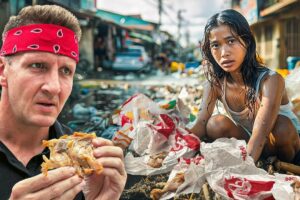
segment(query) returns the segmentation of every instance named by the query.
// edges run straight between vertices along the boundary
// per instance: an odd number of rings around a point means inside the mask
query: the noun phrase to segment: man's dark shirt
[[[49,158],[50,152],[48,148],[44,148],[43,152],[33,157],[28,163],[26,167],[20,162],[4,144],[0,140],[0,199],[3,200],[9,199],[11,192],[13,186],[18,182],[25,179],[32,177],[41,173],[41,165],[43,161],[42,154]],[[49,139],[59,138],[61,136],[65,134],[72,134],[72,131],[58,122],[54,122],[56,123],[50,127],[49,135]],[[76,200],[80,200],[84,199],[83,194],[81,193],[75,197]]]

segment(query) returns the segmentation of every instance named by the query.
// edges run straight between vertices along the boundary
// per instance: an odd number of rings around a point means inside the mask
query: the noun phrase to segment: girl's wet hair
[[[255,92],[256,81],[258,77],[259,71],[263,66],[263,64],[259,62],[259,58],[256,52],[256,44],[255,39],[250,29],[250,27],[246,19],[238,12],[232,9],[228,9],[220,12],[212,16],[208,21],[205,27],[202,49],[203,57],[207,62],[207,66],[205,66],[205,74],[212,87],[213,88],[217,87],[221,88],[221,81],[225,76],[230,79],[231,77],[229,73],[224,71],[217,63],[214,59],[211,53],[210,44],[209,38],[211,30],[221,25],[227,25],[230,29],[235,38],[244,42],[247,53],[246,53],[241,69],[242,76],[245,84],[249,88],[246,94],[247,103],[247,107],[252,110],[256,99]]]

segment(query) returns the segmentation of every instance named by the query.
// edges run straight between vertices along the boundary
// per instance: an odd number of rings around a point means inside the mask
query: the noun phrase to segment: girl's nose
[[[221,46],[221,56],[224,57],[228,57],[226,56],[230,55],[230,51],[228,45],[225,44]]]

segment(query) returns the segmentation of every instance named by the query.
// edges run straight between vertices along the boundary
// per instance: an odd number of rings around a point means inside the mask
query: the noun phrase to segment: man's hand
[[[93,144],[95,148],[94,153],[95,158],[103,165],[103,172],[99,175],[94,173],[90,176],[84,178],[86,184],[83,188],[83,190],[86,200],[115,200],[119,199],[123,190],[124,189],[127,177],[124,164],[124,158],[122,149],[113,145],[112,141],[101,138],[97,138],[93,140]]]
[[[49,171],[47,176],[40,174],[36,176],[23,180],[15,184],[13,188],[11,193],[10,200],[29,199],[39,199],[48,200],[53,199],[57,200],[74,199],[77,194],[82,190],[82,186],[83,180],[79,176],[75,174],[75,169],[71,167],[63,167]]]

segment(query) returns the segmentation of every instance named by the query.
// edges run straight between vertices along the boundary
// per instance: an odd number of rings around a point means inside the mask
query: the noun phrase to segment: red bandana
[[[70,57],[78,62],[79,58],[78,40],[74,32],[71,30],[62,26],[51,24],[29,24],[31,25],[22,26],[12,29],[6,32],[3,39],[3,44],[0,53],[1,56],[10,55],[20,52],[31,51],[44,51],[62,55]]]

